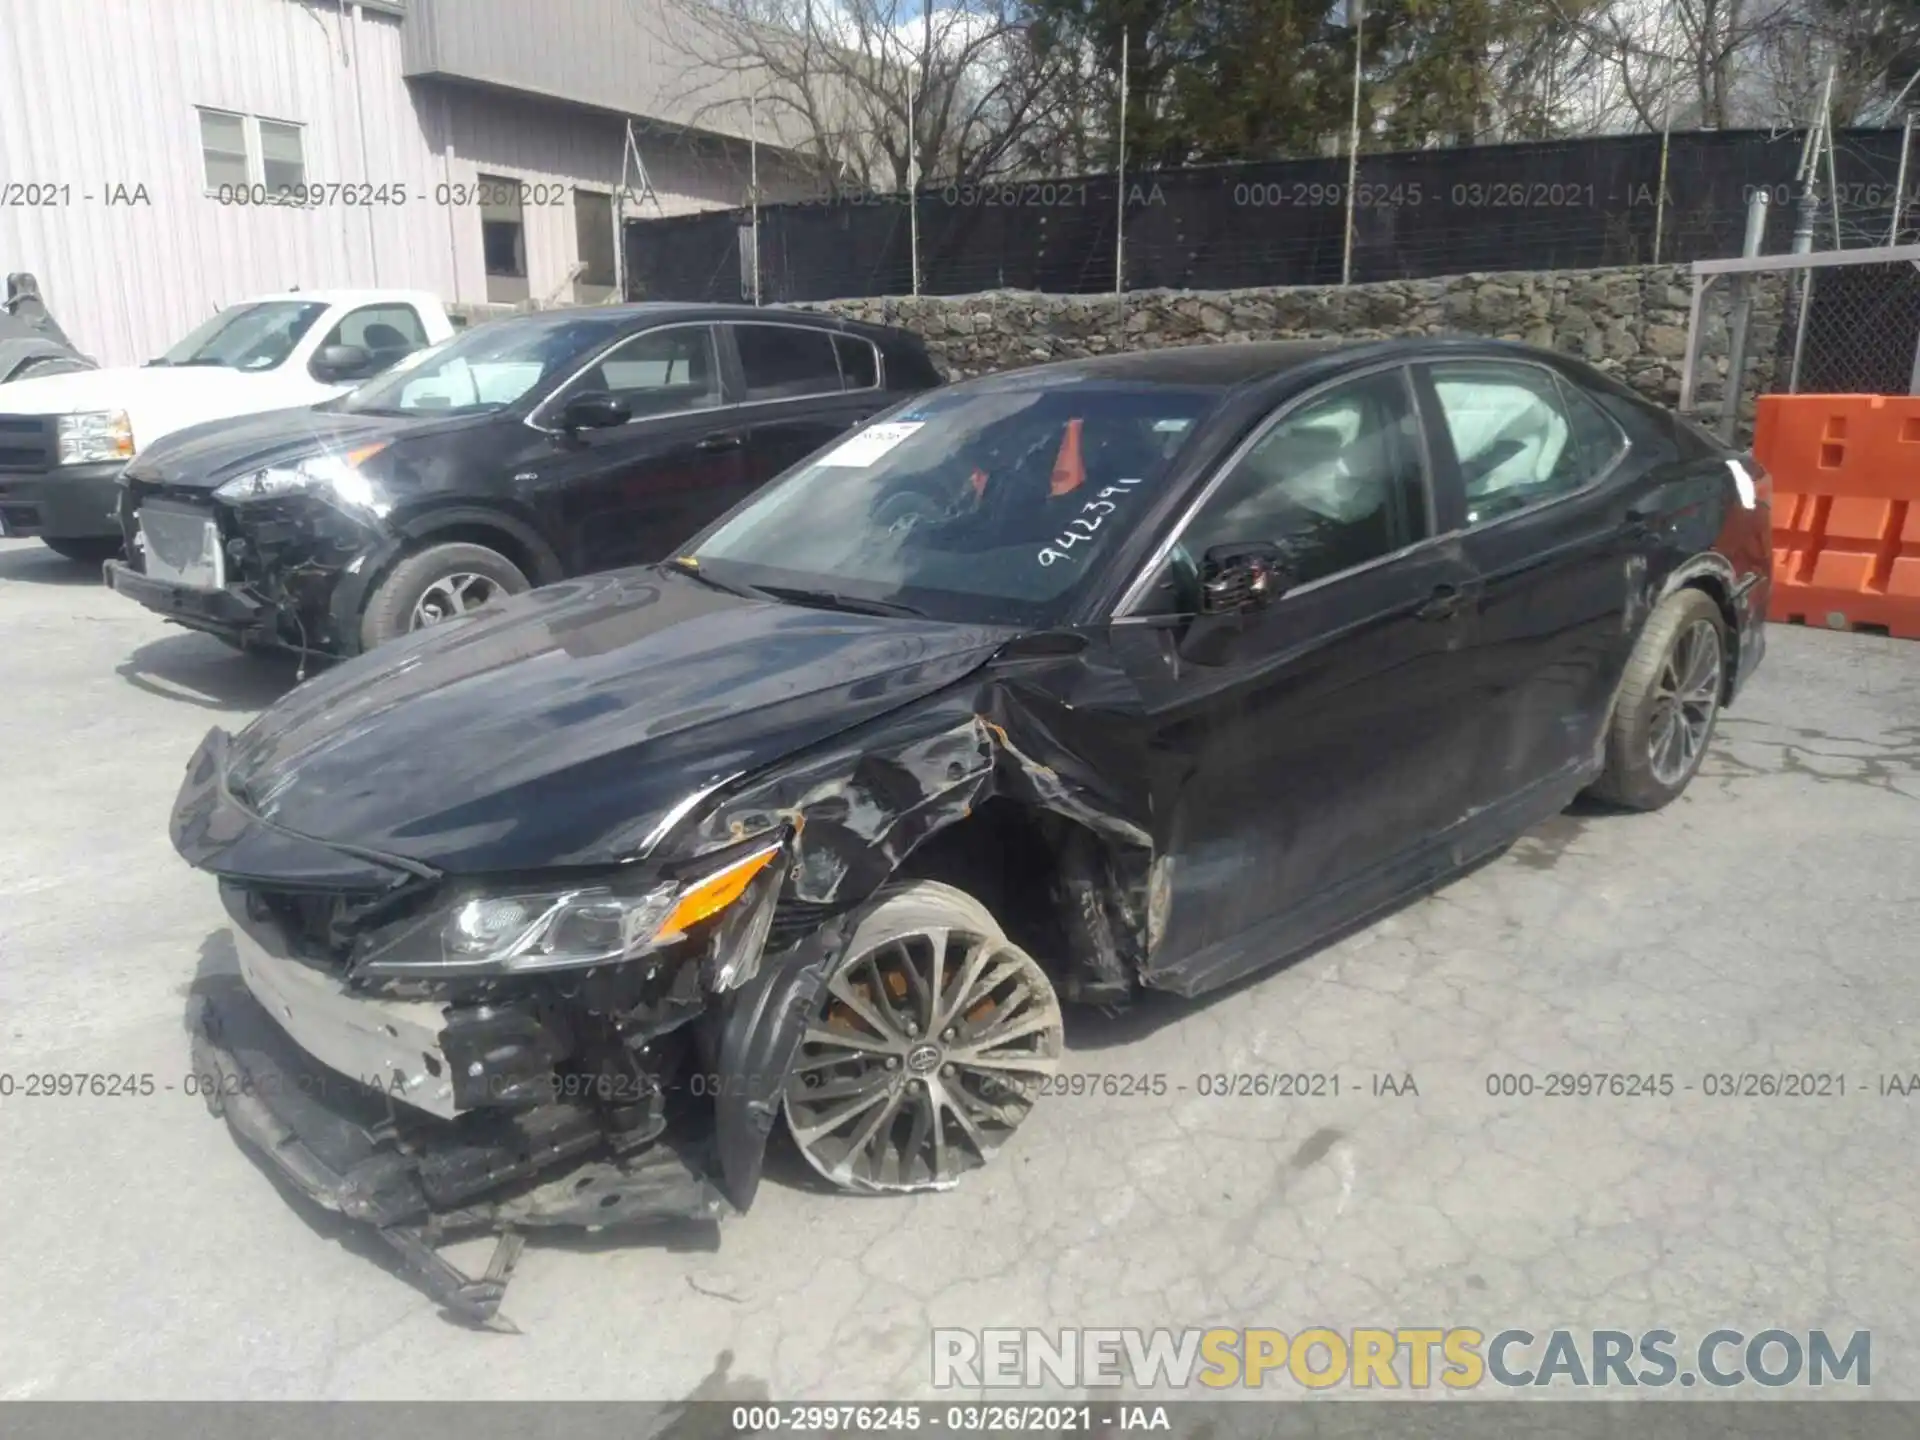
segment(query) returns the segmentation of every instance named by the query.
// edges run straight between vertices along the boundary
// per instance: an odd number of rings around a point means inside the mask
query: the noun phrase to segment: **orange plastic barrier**
[[[1759,399],[1753,454],[1773,478],[1774,577],[1769,619],[1845,629],[1872,628],[1905,638],[1920,639],[1920,397],[1785,395]]]

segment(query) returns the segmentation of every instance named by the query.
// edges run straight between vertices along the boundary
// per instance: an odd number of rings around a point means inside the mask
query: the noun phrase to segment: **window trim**
[[[349,307],[339,320],[322,335],[320,343],[314,347],[307,363],[309,376],[320,351],[327,348],[328,336],[340,333],[349,319],[363,312],[405,310],[413,315],[415,325],[423,339],[405,354],[411,355],[434,344],[424,320],[417,306],[408,301],[388,300]]]
[[[1550,507],[1584,496],[1602,487],[1613,478],[1634,450],[1633,437],[1596,402],[1589,402],[1623,441],[1610,463],[1578,487],[1542,498],[1481,523],[1468,523],[1463,482],[1460,486],[1461,524],[1453,533],[1464,535],[1490,531],[1513,520],[1533,516]],[[1435,366],[1465,364],[1490,365],[1512,369],[1529,369],[1544,373],[1554,388],[1574,385],[1553,365],[1529,358],[1510,358],[1502,356],[1448,356],[1424,357],[1409,363],[1423,366],[1425,382],[1432,392],[1438,426],[1446,431],[1449,448],[1453,451],[1451,469],[1453,481],[1460,482],[1459,458],[1433,373]],[[1572,416],[1563,414],[1569,425],[1569,440],[1572,434]]]
[[[257,135],[252,122],[254,118],[247,113],[214,106],[196,104],[193,108],[195,112],[203,195],[216,198],[221,187],[210,182],[206,167],[207,147],[205,141],[204,116],[211,115],[240,121],[242,148],[241,155],[245,164],[248,188],[258,183],[257,150]]]
[[[700,410],[632,417],[619,428],[656,421],[675,420],[691,415],[708,415],[736,407],[736,403],[727,401],[725,382],[715,325],[712,321],[691,320],[667,322],[643,328],[618,336],[593,354],[531,407],[522,424],[552,436],[565,435],[565,430],[538,422],[548,417],[546,413],[573,384],[619,348],[642,338],[671,330],[695,328],[709,331],[709,343],[713,348],[717,376],[720,380],[720,404]]]
[[[759,400],[727,399],[723,383],[721,404],[705,410],[663,415],[633,417],[629,425],[677,419],[686,414],[708,415],[755,407],[817,401],[839,395],[889,394],[884,350],[868,337],[828,326],[785,320],[736,320],[730,319],[668,321],[619,336],[589,358],[535,404],[521,423],[552,436],[565,432],[540,423],[543,413],[559,394],[618,346],[643,335],[674,328],[703,327],[710,331],[718,351],[720,329],[739,324],[780,325],[827,336],[850,335],[874,347],[878,385],[857,390]],[[717,358],[724,369],[725,357],[717,354]]]
[[[828,334],[833,345],[837,367],[840,373],[842,385],[841,394],[862,394],[871,391],[884,391],[884,357],[880,346],[869,337],[847,331],[828,330]],[[875,383],[870,386],[850,387],[847,383],[846,369],[839,352],[840,340],[866,345],[873,354]]]
[[[802,395],[753,398],[748,395],[744,362],[740,359],[737,336],[732,336],[735,361],[740,370],[741,398],[737,403],[742,406],[786,403],[794,401],[815,401],[853,393],[866,393],[866,386],[861,391],[849,392],[845,387],[845,376],[839,358],[838,348],[833,342],[834,336],[847,333],[827,327],[782,320],[734,319],[730,318],[715,323],[724,327],[758,326],[798,330],[825,338],[835,363],[835,374],[841,388],[830,392],[811,392]]]
[[[301,178],[299,184],[303,188],[307,186],[308,165],[305,142],[306,123],[255,114],[248,117],[252,134],[258,154],[258,183],[266,186],[265,175],[267,160],[265,153],[263,124],[271,124],[293,131],[299,147]],[[298,203],[291,200],[284,203]]]
[[[1431,533],[1400,548],[1287,590],[1280,601],[1305,593],[1417,551],[1460,532],[1439,532],[1434,461],[1412,368],[1416,361],[1407,357],[1398,357],[1335,375],[1303,391],[1269,414],[1219,463],[1124,590],[1108,615],[1109,623],[1150,623],[1164,621],[1167,616],[1139,614],[1134,609],[1193,521],[1243,459],[1277,426],[1285,423],[1328,392],[1349,383],[1397,369],[1415,422],[1416,441],[1422,468],[1421,487],[1425,521]]]
[[[294,130],[300,146],[301,186],[307,186],[308,162],[305,145],[308,123],[198,103],[193,105],[197,124],[203,116],[211,115],[239,121],[247,179],[245,188],[266,190],[264,142],[261,124],[271,124]],[[202,126],[198,144],[203,196],[218,198],[221,187],[207,182],[205,132]],[[301,202],[296,198],[267,193],[262,203],[299,206]]]

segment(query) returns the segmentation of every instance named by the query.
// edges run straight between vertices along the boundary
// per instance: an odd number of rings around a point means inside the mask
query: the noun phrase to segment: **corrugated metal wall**
[[[405,57],[409,74],[453,75],[740,138],[750,134],[749,96],[755,87],[751,76],[737,65],[737,51],[703,6],[675,0],[411,0]],[[763,106],[758,120],[762,142],[773,140],[782,117]]]
[[[0,207],[0,265],[37,272],[55,314],[79,345],[108,362],[127,362],[151,356],[220,304],[254,292],[376,282],[449,292],[453,278],[449,251],[407,241],[420,223],[403,208],[259,208],[222,204],[205,190],[196,105],[302,123],[307,175],[311,181],[393,180],[429,197],[438,178],[399,72],[400,21],[369,10],[356,26],[353,12],[276,0],[8,0],[0,33],[0,181],[35,181],[72,187],[65,204]],[[113,187],[144,187],[149,204],[111,205]],[[362,161],[360,116],[364,106],[368,163]]]
[[[78,345],[107,364],[137,363],[158,353],[219,306],[250,294],[289,289],[377,285],[425,288],[453,302],[487,298],[478,207],[436,204],[447,184],[471,186],[480,173],[613,189],[619,182],[624,123],[616,117],[543,100],[402,77],[401,21],[390,14],[314,0],[0,0],[0,182],[61,187],[54,205],[0,205],[0,270],[35,272],[54,313]],[[406,205],[304,208],[225,205],[206,191],[196,105],[302,124],[307,181],[405,185]],[[747,147],[711,140],[703,148],[647,142],[647,166],[666,214],[742,202]],[[578,250],[570,192],[554,204],[525,207],[529,290],[537,297],[561,290]],[[770,200],[789,188],[768,156],[761,183]],[[110,203],[143,188],[147,203]]]

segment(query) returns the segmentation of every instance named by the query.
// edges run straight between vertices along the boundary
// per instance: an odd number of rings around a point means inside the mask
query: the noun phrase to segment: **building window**
[[[243,187],[250,184],[252,177],[245,116],[203,109],[199,113],[201,140],[206,186],[210,191],[223,187]]]
[[[203,108],[198,110],[205,182],[208,191],[235,190],[260,184],[269,198],[290,194],[305,184],[303,127],[298,124]]]
[[[260,119],[258,125],[262,163],[262,179],[270,195],[291,191],[305,183],[302,127],[296,124]]]
[[[610,289],[616,285],[615,240],[612,195],[607,193],[576,188],[574,192],[577,256],[583,267],[578,283],[585,287]]]
[[[524,234],[524,217],[520,194],[520,181],[481,173],[478,177],[481,200],[482,231],[486,274],[497,277],[525,278],[527,274]]]

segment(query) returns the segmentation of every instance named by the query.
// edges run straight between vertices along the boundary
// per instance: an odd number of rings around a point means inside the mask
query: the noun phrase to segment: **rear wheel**
[[[530,588],[528,578],[504,555],[481,545],[457,542],[429,546],[402,559],[370,595],[364,607],[361,629],[362,649],[368,650],[404,634],[465,614],[506,596],[522,593]]]
[[[1678,797],[1696,773],[1710,741],[1724,691],[1727,647],[1724,621],[1713,599],[1697,589],[1682,589],[1664,600],[1649,620],[1627,666],[1608,733],[1605,770],[1591,790],[1599,798],[1639,810],[1656,810]]]
[[[118,537],[41,537],[46,546],[60,556],[74,562],[100,564],[121,554],[123,543]]]
[[[1064,1025],[1054,988],[1038,964],[1010,940],[985,907],[963,892],[938,882],[922,881],[885,889],[858,924],[809,1022],[783,1097],[788,1127],[809,1165],[838,1187],[869,1193],[950,1188],[964,1174],[985,1164],[1029,1114],[1039,1082],[1058,1069]]]

